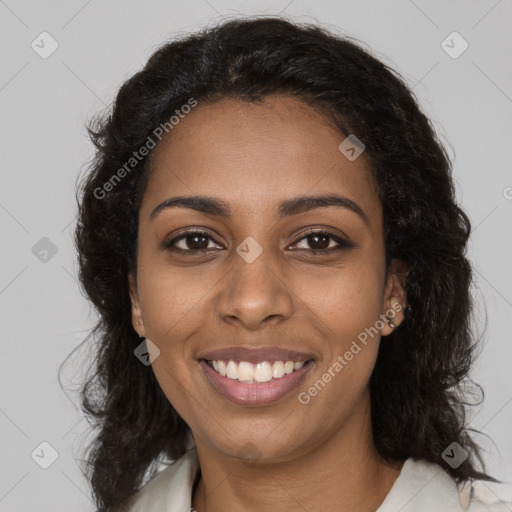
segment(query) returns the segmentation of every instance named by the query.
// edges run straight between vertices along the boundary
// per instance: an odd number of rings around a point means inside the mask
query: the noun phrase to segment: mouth
[[[282,379],[283,377],[299,370],[307,363],[312,360],[305,361],[262,361],[255,364],[247,361],[219,360],[205,360],[207,364],[219,374],[224,377],[241,382],[251,384],[269,382],[273,380]]]
[[[251,349],[239,347],[231,349],[226,349],[209,353],[197,359],[208,381],[217,392],[234,403],[241,405],[263,405],[278,401],[291,393],[303,381],[305,374],[315,365],[315,358],[310,354],[296,352],[274,348],[264,349]]]

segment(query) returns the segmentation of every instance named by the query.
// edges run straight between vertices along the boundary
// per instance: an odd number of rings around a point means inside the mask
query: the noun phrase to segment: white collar
[[[426,461],[409,458],[405,462],[398,477],[377,512],[512,512],[512,506],[498,505],[491,506],[472,500],[468,507],[470,487],[458,488],[455,482],[439,465]],[[195,447],[186,452],[182,457],[152,478],[135,496],[127,512],[184,512],[192,510],[192,493],[193,485],[199,470],[199,464]]]

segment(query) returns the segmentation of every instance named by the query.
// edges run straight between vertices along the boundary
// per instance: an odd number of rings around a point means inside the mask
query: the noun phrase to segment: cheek
[[[168,268],[148,265],[140,274],[139,289],[146,336],[158,346],[161,354],[152,362],[152,368],[163,393],[185,422],[194,424],[204,411],[200,404],[193,406],[197,399],[192,393],[196,386],[194,380],[199,374],[191,369],[195,363],[191,344],[187,342],[205,316],[205,295],[208,289],[206,284],[195,278],[189,278],[183,270],[172,271]],[[191,410],[195,410],[194,417],[190,417]]]
[[[141,307],[146,329],[146,336],[162,345],[161,350],[174,345],[173,340],[182,340],[187,337],[195,325],[200,323],[198,319],[205,316],[205,305],[208,299],[208,294],[215,285],[216,280],[206,274],[203,279],[197,275],[197,270],[176,268],[172,269],[170,265],[163,264],[155,259],[154,263],[141,268],[139,280],[139,291],[141,299]]]
[[[361,257],[359,262],[338,271],[334,270],[312,296],[310,293],[308,305],[328,328],[324,353],[328,356],[320,363],[319,376],[333,392],[322,393],[324,400],[333,406],[339,407],[338,400],[342,397],[349,403],[357,399],[364,390],[374,367],[380,342],[380,332],[383,326],[380,316],[382,312],[383,275],[379,267]]]
[[[330,282],[330,287],[323,297],[323,321],[329,328],[329,337],[324,348],[325,359],[321,361],[315,378],[303,390],[302,400],[311,400],[311,408],[320,411],[330,411],[325,428],[335,428],[356,409],[368,387],[368,382],[373,371],[378,353],[382,325],[378,322],[381,311],[381,291],[380,280],[376,274],[366,273],[363,280],[358,272]]]
[[[152,367],[158,382],[167,399],[185,422],[190,425],[195,425],[200,418],[208,414],[196,396],[190,391],[194,389],[194,384],[190,379],[190,373],[184,369],[182,362],[172,355],[172,351],[166,350],[161,353],[160,357],[153,362]],[[206,421],[208,418],[202,418]]]
[[[152,364],[153,370],[164,393],[181,416],[187,420],[187,405],[194,399],[188,395],[194,387],[193,379],[198,375],[191,370],[191,365],[195,364],[191,344],[186,342],[201,323],[201,318],[207,318],[206,306],[207,292],[214,286],[194,277],[190,277],[183,270],[177,269],[173,271],[168,267],[155,264],[140,268],[139,277],[139,291],[146,336],[159,347],[160,353]]]
[[[339,269],[330,269],[328,275],[319,279],[302,279],[298,284],[297,295],[302,298],[307,305],[323,322],[329,328],[328,335],[341,350],[361,333],[375,324],[382,310],[383,276],[379,268],[361,258],[361,261]]]

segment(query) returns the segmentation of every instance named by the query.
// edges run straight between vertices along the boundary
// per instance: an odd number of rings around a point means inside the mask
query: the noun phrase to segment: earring
[[[140,325],[140,321],[138,321],[137,320],[136,325]]]
[[[393,320],[393,317],[389,316],[388,315],[387,320],[389,325],[392,329],[396,328],[396,325]]]

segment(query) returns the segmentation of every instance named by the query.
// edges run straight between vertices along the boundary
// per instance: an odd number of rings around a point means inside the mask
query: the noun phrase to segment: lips
[[[201,354],[198,359],[206,379],[216,392],[233,402],[240,405],[263,405],[278,401],[288,395],[299,386],[307,372],[314,366],[315,354],[274,347],[229,347],[209,351]]]

